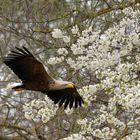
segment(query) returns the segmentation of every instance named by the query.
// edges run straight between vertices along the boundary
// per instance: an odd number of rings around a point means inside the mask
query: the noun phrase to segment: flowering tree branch
[[[50,74],[57,78],[65,80],[70,79],[77,87],[78,91],[83,98],[85,102],[84,106],[78,109],[64,111],[63,108],[58,109],[58,107],[44,95],[37,92],[24,91],[18,94],[9,89],[17,79],[14,74],[9,71],[2,61],[0,67],[0,121],[1,135],[6,135],[10,134],[14,136],[16,135],[25,139],[52,139],[52,137],[55,139],[105,139],[109,140],[116,139],[120,140],[137,139],[140,137],[140,83],[139,79],[140,57],[140,30],[139,25],[140,21],[139,0],[132,1],[128,0],[108,1],[110,0],[94,1],[77,1],[62,3],[60,5],[55,1],[34,1],[18,2],[22,5],[17,12],[17,2],[10,3],[7,7],[9,1],[7,0],[2,2],[2,16],[0,17],[1,45],[0,50],[2,59],[15,46],[25,46],[30,49],[33,53],[37,55],[40,61],[47,65],[46,69],[48,70]],[[62,6],[66,8],[64,10]]]

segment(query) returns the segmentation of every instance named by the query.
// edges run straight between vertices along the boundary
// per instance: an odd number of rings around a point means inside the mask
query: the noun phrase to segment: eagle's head
[[[55,84],[54,82],[53,86],[50,87],[50,89],[60,90],[63,89],[76,89],[75,85],[74,84],[74,83],[67,81],[65,81],[55,80]]]

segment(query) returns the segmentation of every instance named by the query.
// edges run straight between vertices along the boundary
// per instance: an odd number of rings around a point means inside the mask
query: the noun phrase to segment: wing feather
[[[62,97],[62,98],[59,103],[59,107],[61,107],[65,101],[67,97],[67,94],[64,94]]]
[[[73,106],[74,98],[72,94],[71,99],[69,106],[70,110]]]
[[[64,105],[64,109],[66,109],[69,104],[71,100],[71,98],[70,100],[71,95],[69,95],[66,100]]]

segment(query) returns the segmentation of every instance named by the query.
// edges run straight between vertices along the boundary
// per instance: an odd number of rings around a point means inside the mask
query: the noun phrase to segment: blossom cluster
[[[101,90],[103,92],[103,96],[107,96],[109,97],[106,101],[107,105],[100,105],[100,110],[95,110],[90,113],[90,117],[84,119],[78,120],[78,123],[81,124],[81,131],[77,137],[82,136],[91,136],[90,139],[97,137],[101,139],[117,139],[117,138],[125,140],[132,139],[136,139],[140,137],[139,127],[139,123],[140,117],[139,118],[140,108],[140,86],[139,77],[140,57],[139,53],[132,51],[136,49],[139,50],[138,46],[140,46],[140,41],[139,34],[140,36],[139,19],[140,11],[135,9],[135,11],[131,8],[127,8],[123,10],[125,16],[120,23],[106,30],[102,35],[99,30],[98,32],[93,32],[91,28],[83,32],[81,36],[78,38],[77,43],[71,45],[71,49],[73,53],[77,58],[75,62],[71,57],[69,62],[70,66],[76,69],[81,69],[85,68],[95,72],[96,76],[100,81],[100,82],[94,85],[89,85],[82,87],[79,91],[84,97],[89,104],[92,101],[98,101]]]
[[[70,37],[65,35],[63,35],[62,31],[59,29],[54,29],[54,31],[52,33],[52,37],[57,39],[60,38],[61,39],[62,38],[65,43],[69,43],[70,41]]]
[[[29,120],[35,120],[33,121],[41,120],[45,123],[47,123],[51,117],[53,117],[55,115],[58,108],[55,104],[54,106],[54,104],[50,99],[49,100],[47,96],[45,96],[45,100],[44,101],[42,100],[37,99],[39,100],[37,100],[35,99],[23,106],[23,109],[25,113],[25,118]]]
[[[99,81],[95,84],[89,84],[82,87],[78,91],[83,97],[87,105],[85,108],[92,107],[92,111],[88,114],[86,118],[77,120],[77,122],[81,127],[81,131],[77,134],[73,134],[64,139],[90,139],[97,138],[111,140],[121,139],[123,140],[136,139],[140,137],[139,127],[140,113],[140,83],[139,79],[140,57],[139,51],[140,41],[140,25],[139,27],[140,19],[139,21],[140,10],[134,10],[131,8],[126,8],[121,12],[125,15],[120,22],[109,28],[105,32],[93,30],[92,26],[81,32],[79,30],[78,25],[74,26],[71,30],[72,35],[77,37],[77,41],[75,43],[59,29],[55,29],[52,33],[52,37],[56,39],[62,39],[65,43],[70,45],[70,51],[66,48],[58,48],[58,56],[49,59],[48,62],[53,65],[64,61],[65,60],[69,66],[75,70],[75,71],[80,70],[86,74],[87,71],[90,71]],[[42,102],[41,105],[36,105],[41,107],[38,112],[33,113],[33,111],[37,101],[33,101],[28,105],[24,109],[28,108],[28,113],[25,114],[26,117],[32,119],[36,116],[33,114],[49,117],[44,121],[48,121],[51,116],[55,115],[56,111],[54,107],[51,113],[51,107],[46,102]],[[93,110],[95,102],[97,104]]]
[[[126,9],[124,9],[123,12],[125,16],[120,23],[108,29],[107,29],[102,35],[100,30],[96,31],[93,31],[91,25],[88,29],[84,30],[78,38],[76,43],[71,44],[70,48],[74,56],[73,57],[75,59],[76,56],[76,61],[72,59],[72,57],[71,57],[66,58],[69,65],[76,70],[83,68],[89,69],[93,71],[98,70],[105,69],[110,66],[114,65],[120,62],[122,57],[127,55],[127,54],[131,53],[132,50],[134,45],[138,46],[140,44],[139,41],[139,34],[140,28],[138,22],[138,15],[140,14],[139,10],[134,11],[130,8]],[[77,26],[72,28],[72,33],[77,34],[75,33],[80,34],[78,31]],[[64,58],[65,57],[68,51],[64,48],[60,48],[58,52],[67,52],[65,53],[64,54]],[[58,30],[60,32],[58,29],[53,32],[52,31],[52,36]]]

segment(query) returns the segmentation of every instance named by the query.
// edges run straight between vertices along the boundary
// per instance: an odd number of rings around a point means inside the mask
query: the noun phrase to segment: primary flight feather
[[[76,109],[77,107],[82,105],[84,102],[82,98],[79,94],[75,86],[72,82],[66,81],[62,81],[56,80],[49,75],[46,71],[42,63],[37,60],[28,50],[28,49],[24,47],[20,48],[16,47],[15,50],[11,51],[11,52],[8,56],[4,58],[4,62],[8,67],[12,69],[15,74],[22,80],[22,85],[11,88],[17,91],[20,90],[28,90],[39,91],[47,95],[48,95],[49,98],[53,100],[55,104],[59,104],[59,108],[60,107],[64,104],[64,108],[68,108],[66,107],[69,106],[70,110],[74,105]]]

